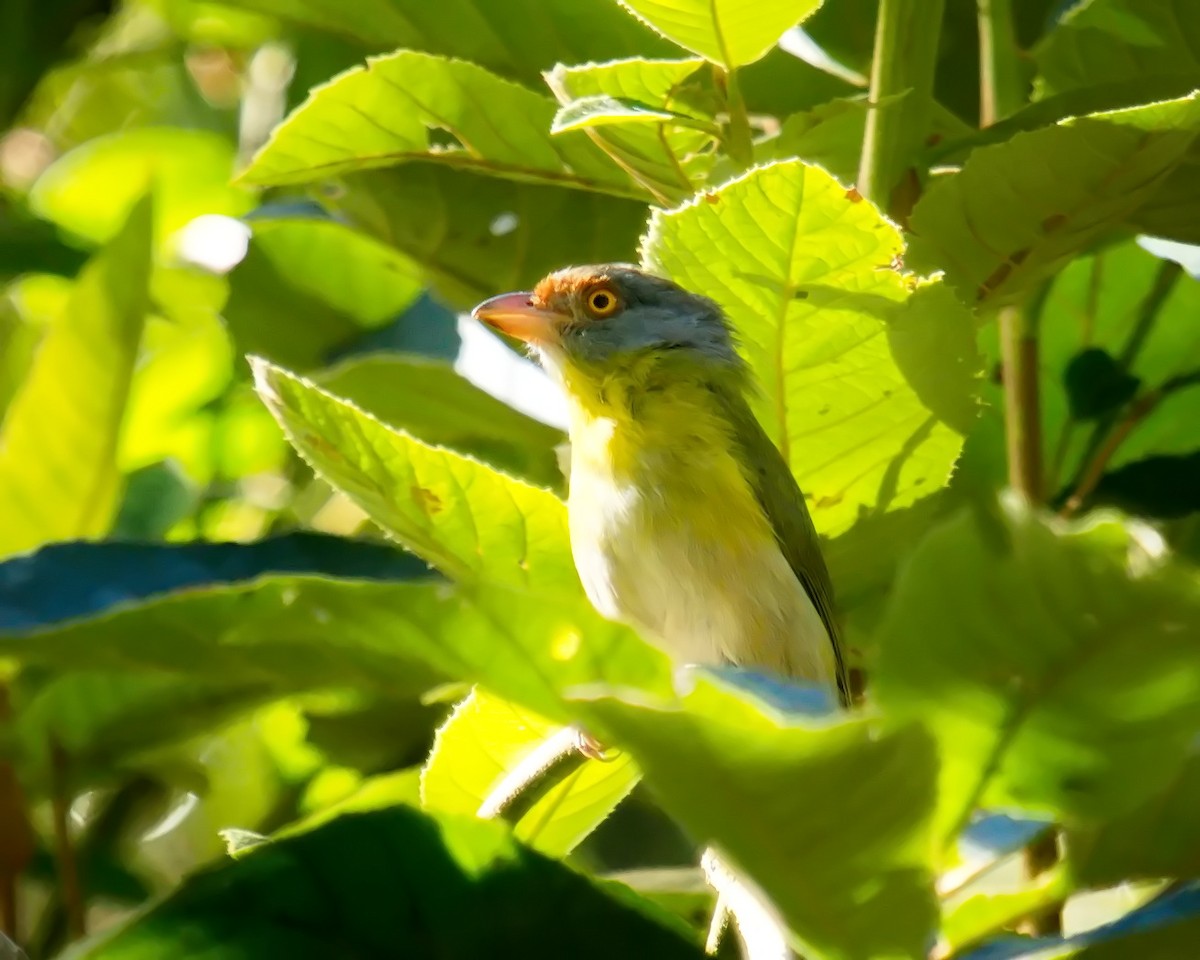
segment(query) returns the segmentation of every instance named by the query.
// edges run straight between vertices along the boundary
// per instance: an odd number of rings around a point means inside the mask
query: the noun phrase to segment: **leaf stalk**
[[[1005,426],[1009,482],[1030,504],[1037,505],[1043,502],[1042,448],[1038,373],[1039,351],[1035,328],[1030,315],[1022,306],[1011,305],[1001,308],[998,318],[1000,332],[1005,400]]]
[[[978,0],[977,8],[980,66],[980,127],[988,127],[1016,112],[1023,104],[1025,100],[1013,19],[1012,0]]]
[[[741,91],[736,69],[729,69],[722,74],[728,114],[726,149],[731,159],[742,169],[748,169],[754,162],[752,134],[747,111]]]
[[[898,187],[908,174],[915,175],[911,167],[928,131],[933,101],[933,89],[938,47],[945,0],[881,0],[877,19],[869,98],[872,106],[868,113],[857,184],[858,191],[882,209],[902,219],[907,210],[900,210],[893,201]],[[911,197],[902,207],[910,208],[915,197]]]

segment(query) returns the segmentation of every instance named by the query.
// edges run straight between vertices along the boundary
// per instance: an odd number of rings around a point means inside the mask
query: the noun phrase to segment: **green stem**
[[[980,127],[987,127],[1015,113],[1023,104],[1025,99],[1012,14],[1012,0],[977,0],[977,13],[980,54]]]
[[[1008,306],[1001,309],[999,317],[1005,399],[1005,417],[1009,482],[1030,504],[1040,504],[1042,500],[1042,452],[1038,371],[1038,345],[1035,328],[1030,314],[1020,306]]]
[[[5,934],[15,942],[20,940],[20,875],[28,865],[35,852],[35,834],[28,818],[28,804],[14,767],[6,761],[0,761],[0,933]],[[7,685],[0,680],[0,725],[11,723],[12,716]]]
[[[1176,282],[1183,271],[1179,264],[1171,261],[1163,261],[1158,267],[1152,288],[1139,306],[1137,318],[1133,329],[1119,359],[1126,371],[1130,370],[1145,341],[1151,332],[1164,302],[1174,288]]]
[[[877,21],[870,87],[870,103],[857,183],[858,191],[885,211],[906,213],[912,202],[893,204],[896,188],[907,177],[914,178],[913,163],[928,131],[932,107],[936,57],[945,0],[881,0]]]
[[[1068,517],[1079,511],[1100,482],[1110,462],[1120,447],[1137,426],[1147,418],[1165,399],[1178,391],[1200,385],[1200,370],[1171,378],[1158,388],[1147,391],[1138,397],[1127,406],[1123,415],[1106,434],[1101,445],[1087,460],[1073,492],[1060,512],[1061,516]]]
[[[99,806],[83,828],[75,846],[75,856],[81,876],[86,876],[90,865],[105,857],[116,858],[130,830],[151,811],[159,811],[168,799],[169,792],[164,785],[148,777],[139,776],[121,785],[109,798],[97,802]],[[28,945],[28,952],[33,958],[58,956],[68,940],[67,908],[61,888],[54,888],[44,906]]]
[[[728,120],[728,129],[726,145],[729,156],[740,168],[745,169],[752,165],[754,161],[752,135],[747,112],[741,92],[736,68],[730,69],[723,74]]]
[[[68,932],[71,940],[80,939],[86,935],[86,903],[81,884],[77,860],[70,828],[70,807],[72,796],[69,786],[69,756],[57,739],[52,737],[49,743],[51,767],[51,808],[57,870],[58,892],[61,896],[65,907]]]
[[[564,728],[546,739],[502,777],[479,807],[476,815],[482,819],[502,818],[512,824],[518,823],[534,804],[560,783],[585,759],[579,751],[577,732],[571,728]]]

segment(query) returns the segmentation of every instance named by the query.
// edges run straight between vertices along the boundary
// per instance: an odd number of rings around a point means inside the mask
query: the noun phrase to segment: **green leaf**
[[[1135,924],[1131,921],[1127,924],[1121,921],[1111,925],[1111,931],[1105,928],[1078,936],[1077,948],[1069,953],[1070,960],[1165,960],[1177,960],[1187,954],[1200,937],[1200,913],[1193,902],[1188,912],[1177,915],[1155,916],[1156,923]],[[1140,911],[1149,914],[1155,906],[1152,902]]]
[[[1194,815],[1200,800],[1200,754],[1192,751],[1167,785],[1130,812],[1100,824],[1077,823],[1066,831],[1067,867],[1080,885],[1103,887],[1121,883],[1132,877],[1151,878],[1167,877],[1184,878],[1200,876],[1200,822]]]
[[[948,487],[906,508],[865,516],[843,533],[822,542],[822,550],[836,588],[836,598],[844,629],[843,642],[850,665],[870,665],[874,650],[875,629],[900,566],[906,561],[908,552],[947,511],[957,492]]]
[[[677,915],[696,927],[702,927],[710,922],[714,905],[714,895],[699,867],[644,867],[610,873],[605,876],[631,888],[641,896],[673,914]]]
[[[675,114],[667,110],[627,98],[617,98],[605,95],[596,95],[572,101],[558,111],[552,125],[551,132],[556,134],[570,131],[610,125],[649,123],[660,123],[680,117],[687,119],[684,115]]]
[[[944,908],[940,940],[951,950],[959,954],[967,947],[981,942],[1007,928],[1012,928],[1024,919],[1061,905],[1073,890],[1063,871],[1055,868],[1016,890],[991,891],[971,894],[962,898],[961,902],[946,904]]]
[[[10,402],[19,389],[32,365],[39,343],[54,320],[64,312],[73,284],[64,278],[47,275],[27,275],[5,285],[0,302],[0,426]]]
[[[62,673],[15,701],[16,720],[0,736],[0,750],[13,758],[26,789],[47,796],[52,782],[50,746],[51,740],[64,750],[70,791],[82,792],[85,788],[106,783],[152,764],[156,753],[199,735],[278,695],[278,688],[259,679],[208,678],[92,671]]]
[[[281,692],[346,686],[395,698],[419,695],[448,680],[483,684],[497,694],[563,723],[573,718],[563,703],[562,691],[582,684],[601,683],[656,693],[670,689],[669,662],[625,627],[603,620],[582,600],[549,590],[477,584],[461,589],[440,582],[384,583],[303,576],[267,576],[248,583],[186,590],[119,607],[102,615],[37,628],[0,631],[0,654],[27,663],[67,669],[169,672],[199,679],[238,678],[239,682],[276,684]]]
[[[543,276],[566,263],[632,261],[645,218],[645,205],[589,192],[501,180],[422,163],[393,170],[370,171],[345,178],[345,190],[328,201],[343,216],[424,266],[430,282],[447,302],[466,310],[487,296],[508,290],[528,289]]]
[[[306,833],[258,845],[233,860],[194,877],[154,907],[68,954],[75,960],[127,960],[155,956],[186,958],[273,955],[305,960],[334,956],[355,960],[389,955],[464,958],[499,956],[590,958],[647,955],[665,959],[702,957],[701,950],[675,931],[650,920],[648,907],[632,907],[632,891],[618,900],[584,877],[519,845],[502,825],[449,817],[434,818],[397,806],[387,810],[343,816]]]
[[[122,470],[129,472],[167,460],[173,461],[184,475],[201,487],[211,481],[228,462],[237,458],[238,446],[221,436],[236,402],[234,382],[236,354],[220,312],[229,288],[225,278],[186,268],[168,268],[158,264],[151,277],[151,298],[156,310],[147,318],[124,424],[118,458]],[[264,436],[260,428],[255,438],[253,454],[259,473],[279,468],[282,460],[281,438],[269,432]]]
[[[417,654],[453,678],[479,682],[500,695],[555,719],[566,719],[560,693],[570,685],[604,680],[619,685],[665,689],[669,684],[666,658],[642,642],[628,629],[600,618],[585,599],[571,558],[564,503],[548,491],[532,487],[449,450],[425,444],[303,380],[257,358],[253,362],[258,390],[298,450],[332,485],[346,493],[404,545],[469,588],[462,596],[446,593],[441,621],[420,620],[438,636],[433,650],[423,641]],[[470,634],[483,628],[482,623],[455,627],[449,620],[459,608],[468,621],[480,618],[502,637],[482,647]],[[462,635],[449,643],[444,633]]]
[[[944,269],[948,281],[966,302],[994,305],[1016,300],[1131,217],[1151,198],[1184,158],[1200,130],[1200,97],[1194,95],[1183,99],[1067,120],[975,151],[958,174],[939,178],[916,205],[912,217],[912,261],[922,270]]]
[[[1039,71],[1037,87],[1040,97],[1094,85],[1126,83],[1158,76],[1175,82],[1174,92],[1161,97],[1182,95],[1200,86],[1200,8],[1188,0],[1094,0],[1070,8],[1034,52]]]
[[[124,130],[92,139],[61,157],[41,174],[28,197],[33,212],[90,241],[104,243],[115,235],[150,182],[153,186],[155,235],[157,243],[174,252],[173,234],[198,216],[208,214],[239,216],[253,207],[253,192],[230,184],[235,150],[227,138],[209,131],[151,127]]]
[[[55,319],[44,338],[24,382],[9,405],[0,437],[0,502],[5,504],[6,520],[0,527],[0,556],[24,551],[49,541],[100,536],[108,530],[118,503],[117,445],[147,308],[151,247],[151,205],[148,197],[136,205],[120,235],[84,268],[61,315]]]
[[[772,159],[798,158],[811,165],[821,167],[842,183],[852,184],[857,176],[869,103],[865,98],[841,98],[789,116],[784,120],[778,136],[764,144],[763,152]]]
[[[231,0],[235,5],[263,11],[288,22],[344,38],[371,52],[386,52],[404,48],[472,61],[498,74],[535,85],[541,72],[560,62],[604,61],[630,55],[667,56],[673,51],[669,44],[618,9],[612,0],[451,0],[436,6],[425,0],[361,0],[349,6],[333,0]]]
[[[583,597],[568,546],[565,504],[549,491],[529,486],[452,451],[430,445],[387,425],[351,404],[259,358],[253,362],[258,392],[284,429],[290,441],[322,477],[356,501],[378,523],[411,550],[453,578],[553,590],[573,599]]]
[[[716,98],[699,72],[705,62],[699,59],[653,61],[638,59],[571,67],[560,65],[546,75],[546,83],[564,105],[555,118],[553,132],[586,128],[593,140],[657,197],[677,202],[694,192],[710,173],[715,156],[709,151],[717,128],[713,118]]]
[[[818,530],[831,536],[846,530],[858,517],[907,506],[945,485],[974,413],[976,361],[971,317],[937,284],[919,284],[893,266],[904,248],[898,231],[870,205],[819,169],[795,161],[765,166],[676,210],[652,215],[642,254],[645,266],[719,302],[733,321],[745,355],[763,387],[755,411],[784,454],[807,497]]]
[[[347,797],[283,829],[278,836],[288,836],[308,832],[321,825],[346,814],[388,809],[399,806],[416,807],[420,800],[420,769],[414,767],[367,778]]]
[[[533,483],[550,488],[562,485],[562,476],[554,449],[566,439],[561,431],[516,411],[461,377],[448,362],[405,354],[375,354],[352,358],[317,376],[317,382],[334,395],[342,397],[392,427],[403,430],[423,442],[470,455]]]
[[[748,873],[778,909],[806,952],[831,960],[924,955],[936,915],[931,887],[929,826],[934,800],[935,758],[929,738],[915,727],[887,731],[875,719],[861,718],[809,725],[778,715],[713,682],[702,679],[675,704],[658,704],[603,698],[588,704],[619,745],[631,752],[662,805],[700,842],[710,843]]]
[[[436,625],[421,619],[435,609],[453,607],[457,601],[439,596],[440,585],[424,583],[378,583],[311,576],[267,575],[252,581],[216,586],[199,586],[125,602],[103,613],[40,626],[4,630],[0,635],[0,653],[30,664],[109,672],[148,671],[187,675],[198,681],[237,678],[238,684],[271,683],[285,690],[336,685],[360,685],[396,695],[418,695],[444,679],[408,653],[404,637],[419,636]]]
[[[565,728],[521,707],[476,689],[461,703],[440,730],[421,776],[422,805],[428,810],[476,816],[503,780],[551,738],[561,737]],[[633,788],[639,775],[627,754],[604,761],[588,760],[537,799],[513,826],[515,837],[547,856],[563,857],[591,833]]]
[[[738,80],[748,112],[784,117],[796,112],[813,108],[833,98],[853,96],[863,91],[844,80],[811,65],[777,46],[755,63],[739,68]]]
[[[260,354],[294,367],[307,368],[321,364],[334,349],[345,346],[368,330],[384,326],[413,304],[423,289],[419,269],[413,262],[385,244],[335,221],[312,219],[252,220],[252,235],[246,256],[230,275],[230,292],[223,314],[240,352]]]
[[[47,546],[33,553],[0,563],[0,629],[23,629],[86,618],[164,594],[218,584],[250,582],[269,574],[310,574],[334,578],[400,581],[428,576],[428,568],[418,560],[385,544],[296,531],[247,543],[212,543],[198,540],[186,543],[71,542]]]
[[[1180,164],[1165,180],[1162,185],[1130,219],[1130,225],[1142,233],[1200,246],[1200,152],[1194,144],[1192,149]]]
[[[553,101],[470,63],[402,50],[390,56],[371,58],[365,67],[351,69],[318,89],[276,129],[241,177],[249,183],[274,185],[304,183],[350,172],[422,160],[528,182],[555,184],[637,198],[642,195],[626,174],[578,133],[554,137],[549,133],[556,109]]]
[[[899,577],[879,633],[880,654],[872,685],[880,705],[893,716],[921,718],[938,738],[942,759],[938,830],[944,842],[951,840],[976,806],[1025,808],[1060,816],[1097,818],[1121,815],[1167,785],[1200,727],[1200,603],[1186,574],[1160,562],[1139,575],[1126,558],[1137,543],[1131,532],[1113,519],[1098,520],[1070,531],[1057,531],[1015,509],[1006,523],[964,512],[933,531],[915,550]]]
[[[629,11],[669,39],[714,63],[729,69],[758,60],[772,48],[784,32],[816,11],[823,0],[651,0],[619,0]]]

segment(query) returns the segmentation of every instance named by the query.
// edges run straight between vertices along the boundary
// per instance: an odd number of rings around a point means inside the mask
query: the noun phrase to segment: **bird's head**
[[[734,371],[741,366],[726,317],[714,302],[627,264],[607,264],[566,268],[546,276],[532,291],[503,294],[477,305],[472,315],[494,328],[529,344],[544,366],[561,375],[605,378],[630,369],[678,362]]]

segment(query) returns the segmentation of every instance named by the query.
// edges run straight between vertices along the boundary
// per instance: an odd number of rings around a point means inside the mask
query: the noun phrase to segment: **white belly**
[[[633,624],[679,663],[729,663],[833,685],[836,667],[830,640],[819,614],[774,541],[765,517],[719,516],[728,510],[728,498],[696,495],[685,511],[670,507],[652,490],[612,486],[609,481],[572,474],[573,502],[577,485],[588,487],[579,493],[588,509],[572,510],[571,522],[573,555],[587,594],[601,614]]]

